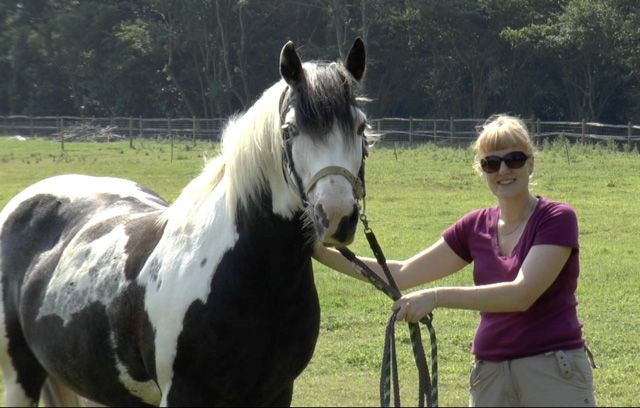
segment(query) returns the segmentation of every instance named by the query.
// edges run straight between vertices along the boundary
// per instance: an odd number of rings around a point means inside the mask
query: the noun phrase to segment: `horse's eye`
[[[357,134],[359,135],[363,135],[365,131],[366,127],[365,123],[364,122],[360,124],[357,129]]]
[[[289,137],[294,137],[298,135],[299,133],[298,129],[297,128],[294,124],[290,123],[288,123],[284,125],[283,128],[285,130]]]

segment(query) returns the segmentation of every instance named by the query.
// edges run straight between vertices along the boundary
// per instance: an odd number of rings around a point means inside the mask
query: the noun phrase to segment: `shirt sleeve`
[[[579,245],[578,238],[579,234],[577,217],[575,211],[569,205],[558,203],[549,208],[541,220],[534,239],[533,245],[555,245],[578,249]]]
[[[471,212],[446,229],[443,233],[443,238],[452,250],[462,259],[469,263],[473,262],[468,243],[469,241],[470,227],[477,215],[476,212]]]

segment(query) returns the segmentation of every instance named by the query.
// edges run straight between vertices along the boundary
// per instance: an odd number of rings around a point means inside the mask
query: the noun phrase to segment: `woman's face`
[[[506,199],[529,194],[529,180],[530,176],[533,171],[533,157],[529,154],[524,154],[523,150],[516,148],[491,151],[480,156],[485,180],[490,189],[497,198],[502,198]]]

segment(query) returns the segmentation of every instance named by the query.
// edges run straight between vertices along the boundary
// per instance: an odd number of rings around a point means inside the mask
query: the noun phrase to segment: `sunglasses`
[[[483,171],[487,173],[494,173],[499,171],[502,162],[504,161],[508,168],[513,169],[518,169],[524,166],[525,162],[531,157],[520,151],[515,151],[507,154],[502,157],[496,156],[488,156],[480,160],[480,164]]]

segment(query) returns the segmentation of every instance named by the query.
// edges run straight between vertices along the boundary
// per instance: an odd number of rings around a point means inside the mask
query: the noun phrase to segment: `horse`
[[[279,63],[280,80],[270,87],[243,113],[231,117],[222,133],[221,153],[206,163],[201,173],[190,181],[171,205],[154,192],[134,182],[118,178],[71,175],[54,176],[30,186],[11,199],[0,214],[0,358],[7,406],[38,404],[45,381],[100,404],[136,406],[291,405],[294,382],[311,360],[319,332],[320,310],[311,261],[314,245],[345,246],[352,242],[356,230],[364,184],[364,159],[368,148],[362,81],[366,66],[366,53],[363,41],[357,38],[343,62],[302,61],[291,41],[281,49]]]

